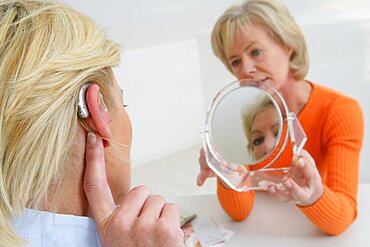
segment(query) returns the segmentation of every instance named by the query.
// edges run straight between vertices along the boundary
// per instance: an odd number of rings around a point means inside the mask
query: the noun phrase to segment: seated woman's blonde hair
[[[76,102],[79,89],[84,83],[91,82],[98,84],[108,107],[113,107],[110,90],[114,80],[111,68],[120,62],[120,48],[108,39],[105,33],[89,18],[58,2],[39,0],[1,0],[0,5],[0,139],[1,144],[0,153],[0,246],[16,246],[24,243],[16,234],[12,226],[12,218],[18,216],[25,207],[39,208],[42,203],[49,202],[50,188],[57,188],[65,170],[71,159],[79,127]]]

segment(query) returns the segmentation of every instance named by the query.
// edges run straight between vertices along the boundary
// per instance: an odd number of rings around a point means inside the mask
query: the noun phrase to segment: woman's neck
[[[82,150],[81,155],[72,155],[71,163],[66,166],[63,174],[61,175],[62,179],[55,185],[51,186],[48,192],[48,196],[50,200],[40,205],[40,210],[47,211],[55,213],[72,215],[79,216],[90,216],[89,211],[88,201],[84,192],[83,187],[83,182],[85,166],[84,155],[84,150]]]
[[[65,175],[66,179],[62,184],[59,196],[57,212],[55,213],[65,214],[69,214],[79,216],[90,216],[88,208],[88,201],[84,192],[83,188],[84,166],[84,161],[82,165],[73,167],[68,174]]]
[[[307,103],[310,97],[312,89],[312,86],[307,81],[303,80],[295,81],[297,80],[289,80],[284,86],[284,87],[279,90],[287,104],[289,109],[289,111],[293,112],[298,116],[303,109]]]

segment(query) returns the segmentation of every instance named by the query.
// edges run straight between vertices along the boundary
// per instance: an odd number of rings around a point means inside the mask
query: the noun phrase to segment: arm
[[[310,206],[300,207],[301,211],[319,228],[326,233],[332,235],[336,235],[346,230],[355,219],[357,215],[357,196],[358,184],[359,162],[360,152],[362,145],[364,127],[363,120],[363,116],[359,105],[353,100],[343,99],[332,103],[330,112],[327,115],[326,123],[323,129],[322,135],[325,156],[320,160],[316,161],[321,168],[320,171],[324,185],[324,194],[320,199]]]
[[[222,207],[229,216],[233,219],[237,221],[241,221],[245,219],[250,213],[253,207],[254,201],[254,192],[237,192],[227,187],[222,183],[220,179],[217,179],[217,193],[219,201]],[[205,157],[204,151],[205,150],[201,149],[199,159],[200,168],[200,172],[197,178],[197,182],[198,186],[202,186],[205,180],[211,177],[216,177],[216,175],[208,166]]]
[[[251,212],[254,204],[255,192],[238,192],[231,189],[227,188],[221,183],[218,178],[217,185],[217,191],[218,199],[221,205],[224,210],[232,219],[237,221],[241,221],[247,218]]]

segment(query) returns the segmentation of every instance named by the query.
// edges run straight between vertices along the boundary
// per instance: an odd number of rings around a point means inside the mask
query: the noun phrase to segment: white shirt
[[[101,247],[100,241],[97,232],[95,223],[92,218],[54,213],[29,209],[25,209],[20,217],[13,220],[13,225],[19,236],[28,241],[27,247]]]

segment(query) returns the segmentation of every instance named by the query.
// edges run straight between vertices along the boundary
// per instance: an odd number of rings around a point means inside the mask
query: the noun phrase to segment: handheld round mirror
[[[216,95],[207,113],[203,136],[203,147],[207,163],[212,170],[231,188],[238,191],[259,190],[267,189],[258,185],[259,181],[267,177],[275,182],[280,182],[288,171],[290,167],[276,168],[269,168],[285,149],[289,135],[293,146],[293,153],[298,153],[302,148],[307,138],[294,113],[289,112],[288,108],[283,98],[278,92],[263,81],[242,80],[229,84]]]

